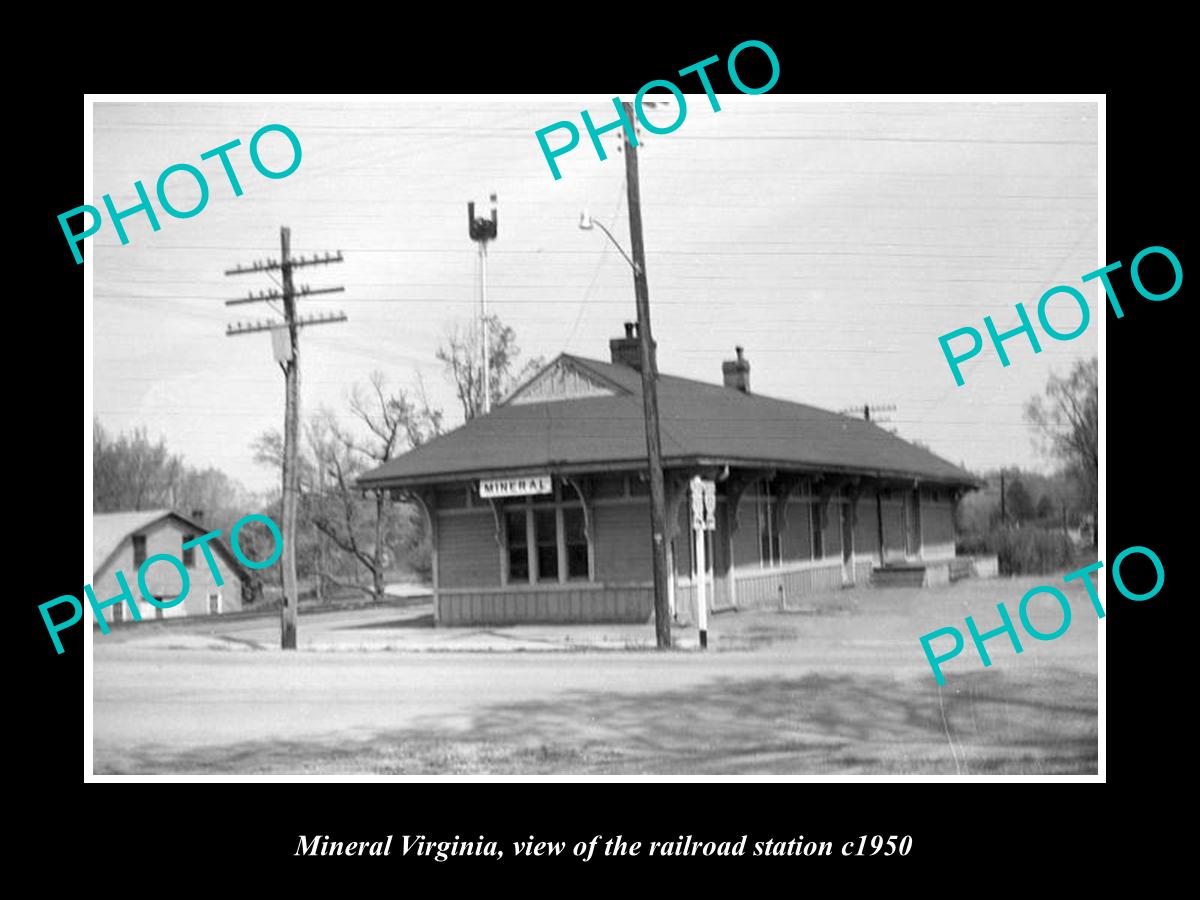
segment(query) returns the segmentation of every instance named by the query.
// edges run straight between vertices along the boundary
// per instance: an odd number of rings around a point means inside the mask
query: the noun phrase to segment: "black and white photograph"
[[[85,488],[91,507],[89,587],[42,609],[47,646],[81,629],[91,705],[85,712],[87,780],[316,777],[421,778],[941,780],[1044,777],[1103,781],[1103,615],[1107,603],[1152,596],[1163,565],[1150,543],[1110,561],[1103,547],[1101,328],[1122,329],[1121,310],[1170,297],[1179,259],[1149,238],[1142,256],[1104,257],[1104,96],[827,96],[775,93],[746,73],[707,92],[693,73],[635,95],[90,96],[90,178],[81,208],[62,218],[64,259],[81,267],[90,294]]]

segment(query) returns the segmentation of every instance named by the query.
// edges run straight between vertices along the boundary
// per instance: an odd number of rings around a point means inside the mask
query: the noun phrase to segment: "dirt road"
[[[847,592],[848,612],[826,615],[747,613],[715,617],[713,651],[402,652],[356,648],[363,638],[295,653],[253,649],[264,623],[235,624],[215,649],[184,649],[159,635],[94,640],[94,748],[96,773],[506,773],[623,773],[712,774],[1088,772],[1096,771],[1096,618],[1080,595],[1072,628],[1056,642],[1029,641],[1019,657],[1003,637],[989,642],[994,664],[985,670],[971,647],[946,667],[947,685],[939,691],[917,642],[918,635],[972,614],[990,628],[1000,599],[1014,612],[1022,592],[1045,578],[963,582],[939,591],[867,590]],[[309,634],[389,631],[377,610],[309,621]],[[515,630],[499,640],[527,641],[529,634]],[[428,639],[442,639],[446,630],[425,629]]]

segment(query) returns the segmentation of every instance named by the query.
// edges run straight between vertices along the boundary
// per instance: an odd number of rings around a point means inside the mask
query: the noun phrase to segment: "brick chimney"
[[[627,321],[624,325],[625,333],[624,337],[618,337],[610,339],[610,350],[612,363],[627,366],[639,371],[641,371],[640,340],[636,333],[636,324]]]
[[[743,355],[743,346],[736,346],[737,359],[724,361],[721,365],[725,387],[736,389],[748,394],[750,393],[749,382],[750,365]]]

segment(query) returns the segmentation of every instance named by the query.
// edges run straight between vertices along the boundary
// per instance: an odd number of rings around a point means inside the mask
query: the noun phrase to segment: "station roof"
[[[640,372],[630,366],[562,354],[494,409],[359,477],[361,488],[393,488],[544,472],[567,473],[645,469],[647,456]],[[834,472],[964,486],[977,486],[978,479],[958,466],[870,422],[803,404],[744,392],[738,389],[660,373],[657,389],[663,468],[697,465],[768,467],[783,470]],[[596,388],[588,396],[532,402],[521,396],[528,386],[549,370],[567,370]]]

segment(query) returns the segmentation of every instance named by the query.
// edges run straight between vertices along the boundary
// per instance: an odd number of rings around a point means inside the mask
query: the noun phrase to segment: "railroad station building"
[[[490,411],[360,477],[359,486],[420,504],[431,526],[435,620],[440,625],[507,624],[521,622],[650,622],[654,612],[648,474],[638,338],[628,323],[624,335],[611,340],[608,362],[562,353]],[[874,582],[937,584],[964,573],[970,561],[955,559],[954,506],[963,492],[977,486],[977,479],[959,467],[869,421],[752,393],[749,362],[738,347],[736,357],[723,363],[720,385],[660,373],[657,391],[667,509],[671,606],[678,621],[695,622],[695,572],[688,485],[695,474],[717,482],[715,529],[706,533],[708,596],[711,610],[802,605],[805,595]]]

